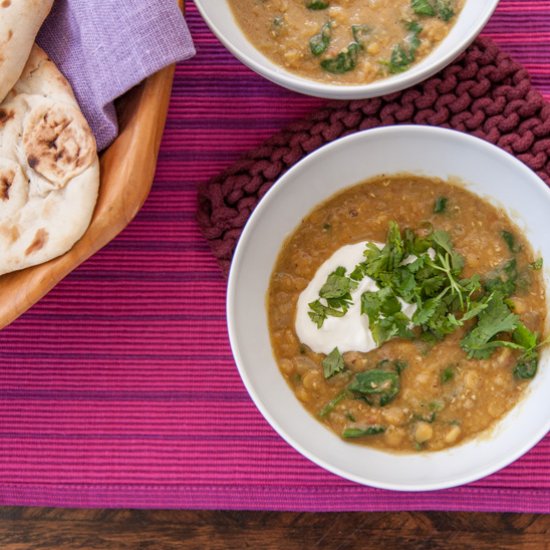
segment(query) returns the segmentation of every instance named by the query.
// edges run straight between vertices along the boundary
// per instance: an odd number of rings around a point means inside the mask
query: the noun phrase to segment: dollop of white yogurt
[[[328,317],[320,328],[312,321],[308,314],[309,308],[308,304],[318,299],[320,290],[327,280],[328,276],[341,266],[346,268],[346,275],[350,274],[358,264],[365,260],[363,254],[368,240],[356,244],[346,245],[339,249],[321,265],[308,285],[301,293],[298,300],[295,327],[297,335],[301,342],[317,353],[329,354],[336,346],[342,354],[349,351],[368,352],[378,347],[369,328],[369,320],[367,315],[361,315],[361,294],[367,291],[376,291],[380,289],[374,280],[367,276],[360,281],[356,289],[351,292],[353,303],[343,317]],[[417,307],[413,304],[409,304],[399,299],[402,306],[402,312],[410,319]],[[379,248],[383,248],[384,244],[373,242]]]

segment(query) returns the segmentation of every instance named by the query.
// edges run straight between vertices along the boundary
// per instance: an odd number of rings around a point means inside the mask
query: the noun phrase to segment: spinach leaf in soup
[[[443,213],[446,211],[447,204],[448,200],[447,197],[441,196],[435,200],[434,205],[433,212],[438,214]]]
[[[348,387],[348,389],[364,400],[370,405],[383,407],[392,401],[398,395],[400,388],[400,384],[399,373],[377,368],[367,371],[361,372],[356,374],[353,381]]]
[[[348,428],[343,431],[342,437],[346,439],[351,439],[382,434],[386,431],[386,427],[379,425],[372,425],[365,428]]]
[[[357,42],[352,42],[334,57],[323,59],[320,64],[322,69],[330,73],[337,74],[341,74],[349,72],[356,68],[358,57],[361,47]]]
[[[319,33],[315,34],[309,41],[310,49],[311,53],[315,56],[319,56],[325,52],[329,46],[331,38],[331,22],[326,22],[322,27]]]
[[[344,390],[331,400],[320,410],[319,415],[320,418],[325,418],[335,409],[338,404],[348,396],[347,390]]]
[[[407,36],[403,42],[394,46],[389,62],[383,62],[383,64],[387,66],[388,70],[392,75],[406,71],[415,60],[416,58],[416,53],[421,43],[420,36],[419,36],[423,29],[423,27],[417,22],[413,21],[413,22],[406,23],[406,29],[409,31]]]
[[[519,252],[521,250],[521,246],[517,244],[516,239],[513,233],[506,230],[501,231],[501,236],[507,245],[510,252],[515,253]]]
[[[328,0],[306,0],[306,5],[307,9],[316,11],[317,10],[323,10],[328,8],[330,4]]]
[[[355,24],[351,26],[353,38],[355,42],[363,47],[366,40],[371,34],[371,26],[364,24]]]

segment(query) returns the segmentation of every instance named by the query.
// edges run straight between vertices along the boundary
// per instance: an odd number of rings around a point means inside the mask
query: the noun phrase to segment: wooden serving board
[[[69,252],[44,264],[0,276],[0,328],[5,327],[28,309],[45,295],[60,281],[80,264],[104,246],[126,227],[139,211],[150,191],[155,171],[158,153],[167,115],[175,67],[170,66],[150,77],[123,97],[117,106],[120,130],[119,136],[101,156],[101,181],[98,200],[90,226],[84,235]],[[178,0],[179,4],[183,8],[183,0]]]

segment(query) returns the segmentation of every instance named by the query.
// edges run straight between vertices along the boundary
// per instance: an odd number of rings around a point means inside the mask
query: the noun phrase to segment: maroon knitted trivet
[[[271,138],[221,174],[199,187],[198,222],[225,274],[228,272],[234,248],[245,223],[260,199],[276,180],[289,168],[310,152],[335,139],[357,131],[381,126],[411,123],[452,128],[477,136],[497,145],[510,152],[536,172],[546,183],[550,184],[550,104],[545,103],[540,93],[533,89],[527,71],[507,54],[501,51],[491,39],[478,38],[474,44],[451,65],[430,79],[412,88],[380,98],[345,102],[333,102],[304,120],[296,122]]]

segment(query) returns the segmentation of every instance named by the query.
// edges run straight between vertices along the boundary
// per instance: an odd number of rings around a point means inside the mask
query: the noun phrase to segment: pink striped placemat
[[[511,467],[466,487],[432,493],[406,494],[370,489],[337,478],[307,461],[280,439],[255,409],[241,382],[232,359],[225,327],[225,282],[195,222],[196,188],[284,125],[323,104],[322,100],[298,96],[268,83],[235,61],[206,29],[192,4],[188,6],[188,19],[198,51],[197,57],[178,68],[169,118],[153,191],[143,210],[122,235],[78,269],[30,311],[0,334],[0,504],[164,508],[309,510],[469,510],[550,512],[550,436]],[[531,1],[503,0],[485,32],[531,71],[534,85],[550,100],[550,0]]]

